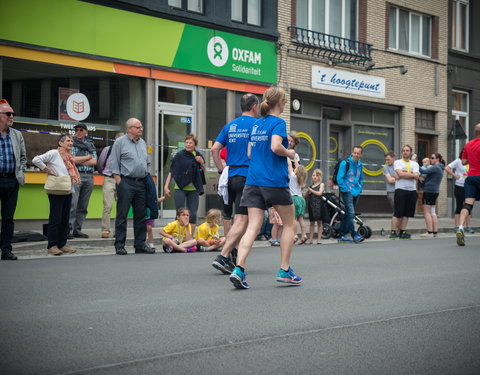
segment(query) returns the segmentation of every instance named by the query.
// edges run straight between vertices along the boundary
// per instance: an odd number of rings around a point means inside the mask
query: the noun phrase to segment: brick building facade
[[[410,1],[352,0],[334,1],[284,0],[278,2],[278,20],[279,42],[278,67],[279,85],[287,90],[290,104],[283,114],[291,129],[300,132],[301,141],[298,150],[308,169],[321,168],[327,181],[336,160],[348,156],[352,145],[361,144],[365,149],[364,161],[367,165],[365,177],[364,194],[359,204],[359,211],[382,214],[389,213],[382,174],[383,154],[392,149],[399,156],[402,144],[411,144],[420,159],[436,151],[447,156],[448,115],[447,107],[448,1],[431,0],[423,2]],[[446,200],[439,199],[439,214],[447,213]],[[441,186],[441,196],[446,196],[446,182]]]

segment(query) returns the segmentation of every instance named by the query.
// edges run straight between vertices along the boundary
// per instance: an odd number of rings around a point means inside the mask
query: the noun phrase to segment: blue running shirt
[[[278,117],[271,115],[267,115],[266,117],[258,119],[253,126],[250,141],[252,145],[251,154],[250,166],[246,182],[246,184],[250,185],[268,187],[289,187],[287,157],[277,155],[271,151],[271,140],[273,135],[280,135],[283,139],[282,144],[286,149],[288,146],[288,141],[285,121]]]
[[[248,144],[251,131],[253,125],[257,119],[253,117],[245,115],[242,115],[225,125],[217,137],[216,141],[227,147],[227,158],[226,163],[229,168],[229,177],[237,176],[237,175],[246,177],[248,173],[248,168],[232,168],[232,166],[249,166],[250,160],[248,157]]]

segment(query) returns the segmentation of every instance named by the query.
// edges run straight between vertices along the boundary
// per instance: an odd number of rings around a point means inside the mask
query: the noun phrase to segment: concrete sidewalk
[[[115,253],[113,238],[105,239],[100,238],[100,220],[87,220],[84,226],[83,232],[89,235],[89,239],[77,239],[69,240],[68,244],[78,250],[78,255],[90,255],[111,254]],[[17,256],[24,257],[40,257],[47,256],[46,248],[47,244],[45,240],[35,242],[20,242],[13,244],[13,251]],[[390,229],[390,218],[366,218],[362,217],[364,224],[369,226],[372,230],[372,237],[368,240],[387,240]],[[407,230],[413,235],[413,238],[419,238],[420,234],[425,232],[425,223],[423,217],[418,217],[410,219]],[[454,223],[453,218],[439,218],[439,232],[441,237],[451,237],[453,242],[454,233],[453,231]],[[157,247],[157,251],[162,252],[159,230],[173,219],[161,219],[155,220],[154,235],[154,242]],[[472,219],[471,227],[475,229],[476,235],[467,234],[467,244],[480,244],[480,219]],[[42,232],[40,223],[29,223],[30,225],[24,222],[16,226],[16,229],[24,231]],[[126,247],[128,252],[133,254],[133,222],[129,221],[128,226]],[[269,246],[268,241],[256,241],[254,247],[262,247]],[[322,240],[322,244],[336,243],[336,239]]]

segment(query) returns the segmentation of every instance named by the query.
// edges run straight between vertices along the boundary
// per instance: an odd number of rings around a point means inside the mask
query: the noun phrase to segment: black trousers
[[[48,226],[48,243],[47,247],[50,248],[54,246],[61,248],[65,246],[67,241],[67,236],[69,232],[69,219],[72,200],[72,194],[64,195],[55,195],[49,194],[48,196],[50,204],[50,212]]]
[[[19,188],[19,184],[15,176],[9,177],[0,177],[0,190],[1,212],[1,222],[0,247],[3,254],[11,253],[12,249],[11,243],[13,239],[14,229],[14,215],[16,208]]]
[[[115,233],[115,249],[123,248],[125,245],[127,229],[127,217],[130,205],[132,205],[134,221],[134,245],[135,249],[142,249],[145,247],[146,237],[146,225],[145,221],[146,217],[146,186],[144,180],[137,180],[126,177],[122,177],[120,184],[117,187],[117,201],[116,210]]]

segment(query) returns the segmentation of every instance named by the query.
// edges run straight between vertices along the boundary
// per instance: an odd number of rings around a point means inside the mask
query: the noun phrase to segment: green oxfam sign
[[[240,36],[234,34],[216,31],[189,25],[185,25],[181,40],[173,63],[173,67],[210,73],[239,78],[272,83],[276,83],[276,52],[274,43]]]
[[[97,56],[157,66],[162,66],[267,83],[276,83],[277,60],[275,43],[218,31],[140,14],[74,0],[2,0],[2,14],[16,14],[18,17],[5,17],[0,24],[0,39],[21,43],[70,51]]]

